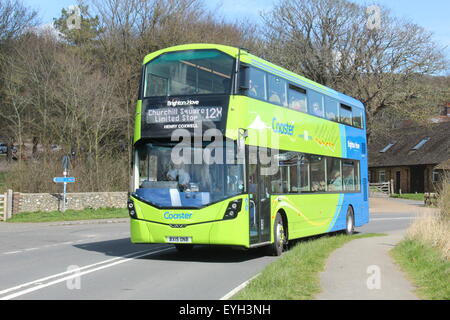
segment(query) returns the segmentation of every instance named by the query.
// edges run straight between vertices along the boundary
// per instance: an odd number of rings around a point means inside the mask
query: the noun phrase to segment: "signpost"
[[[64,156],[62,160],[63,172],[63,177],[56,177],[52,180],[56,183],[63,183],[64,187],[63,188],[63,201],[62,212],[65,212],[66,208],[66,199],[67,187],[67,183],[74,183],[76,179],[74,178],[76,177],[68,177],[68,171],[70,163],[70,157],[68,156]]]
[[[53,177],[53,182],[58,183],[74,183],[76,181],[75,177],[55,177],[54,179]]]

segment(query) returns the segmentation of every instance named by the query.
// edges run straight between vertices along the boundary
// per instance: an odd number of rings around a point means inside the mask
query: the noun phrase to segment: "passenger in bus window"
[[[345,161],[347,162],[343,162],[343,166],[342,170],[343,178],[344,190],[347,191],[354,191],[355,189],[355,167],[354,162],[350,161]]]
[[[286,97],[287,83],[284,79],[269,74],[268,78],[268,82],[269,102],[281,105],[287,107],[288,105]]]
[[[167,177],[169,181],[177,181],[182,191],[183,191],[188,188],[190,180],[190,176],[188,172],[184,170],[183,166],[175,166],[175,168],[171,170],[167,173]]]
[[[291,100],[289,107],[292,109],[297,110],[303,112],[307,112],[306,103],[307,102],[303,99],[297,99],[294,97],[292,97]]]
[[[329,180],[328,187],[329,191],[342,191],[342,179],[341,175],[339,171],[337,171],[333,174],[335,175]]]
[[[323,109],[320,107],[319,103],[315,102],[313,105],[313,114],[320,117],[323,117],[324,115]]]
[[[338,121],[336,120],[338,119],[336,113],[332,111],[328,111],[326,114],[327,119],[334,121]]]
[[[279,95],[277,94],[278,93],[272,90],[271,95],[269,99],[270,102],[272,103],[281,104],[281,100]]]
[[[258,97],[258,93],[256,87],[256,86],[251,79],[250,81],[249,79],[249,95],[252,97]]]
[[[312,191],[315,192],[322,192],[326,190],[326,188],[325,181],[314,181],[312,184]]]

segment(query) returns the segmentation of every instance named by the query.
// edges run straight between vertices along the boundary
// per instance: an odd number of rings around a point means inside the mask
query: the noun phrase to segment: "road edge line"
[[[248,280],[244,282],[232,290],[224,296],[218,300],[227,300],[238,293],[240,291],[246,287],[251,281],[255,279],[262,274],[260,273],[259,273]]]

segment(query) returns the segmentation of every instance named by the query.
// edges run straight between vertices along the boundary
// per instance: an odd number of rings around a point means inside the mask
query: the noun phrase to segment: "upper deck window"
[[[275,76],[271,74],[268,74],[268,98],[269,102],[287,107],[287,92],[286,88],[287,82],[283,79],[279,77]]]
[[[275,76],[271,74],[268,74],[267,81],[268,79],[268,96],[269,102],[281,105],[287,107],[287,94],[286,89],[287,81],[279,77]]]
[[[325,100],[326,118],[329,120],[338,122],[339,120],[339,106],[337,101],[331,98],[327,97],[325,97]]]
[[[307,113],[307,99],[306,90],[304,89],[291,84],[289,84],[288,97],[289,95],[289,108],[303,112]]]
[[[320,117],[324,117],[323,95],[314,91],[310,91],[309,94],[309,110],[311,114]]]
[[[266,100],[266,74],[265,72],[255,68],[250,67],[252,68],[249,68],[249,84],[248,95],[251,97],[263,100]]]
[[[339,123],[361,129],[364,129],[364,109],[361,109],[343,104],[339,101],[325,94],[310,89],[306,89],[279,76],[247,64],[244,69],[242,79],[241,94],[276,105],[286,107],[292,110],[298,111]]]
[[[362,110],[355,108],[354,107],[352,111],[353,119],[353,126],[357,127],[358,128],[363,128],[363,115]]]
[[[208,94],[229,94],[231,90],[231,84],[233,69],[234,59],[226,54],[216,50],[192,50],[176,52],[166,53],[159,56],[147,64],[145,70],[144,97],[161,96],[189,95]]]
[[[340,111],[340,122],[347,125],[352,125],[352,108],[348,106],[341,104]]]

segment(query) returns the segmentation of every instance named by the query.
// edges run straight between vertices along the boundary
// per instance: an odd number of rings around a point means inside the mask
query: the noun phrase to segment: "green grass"
[[[245,288],[232,297],[233,300],[311,300],[321,291],[319,273],[324,270],[326,260],[331,253],[345,244],[353,240],[363,238],[382,235],[376,234],[359,235],[349,236],[344,235],[330,236],[326,236],[300,241],[294,247],[264,269],[260,275],[249,283]]]
[[[6,222],[48,222],[65,221],[84,220],[101,219],[124,218],[128,218],[128,213],[127,209],[114,209],[106,208],[104,209],[97,209],[73,210],[68,210],[63,213],[58,211],[46,212],[40,212],[24,213],[16,214]]]
[[[428,300],[450,300],[450,261],[444,259],[438,250],[428,245],[421,243],[420,241],[407,239],[399,243],[391,252],[392,255],[397,262],[408,275],[411,280],[418,288],[416,292],[420,298]]]
[[[391,195],[391,198],[398,198],[411,200],[424,201],[424,194],[422,193],[415,193],[413,194],[395,194]]]

